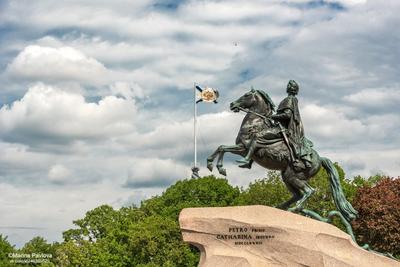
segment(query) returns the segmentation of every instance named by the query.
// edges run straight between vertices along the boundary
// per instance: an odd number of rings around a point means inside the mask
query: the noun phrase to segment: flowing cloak
[[[304,136],[304,130],[299,111],[298,106],[298,101],[296,97],[291,95],[289,95],[289,96],[282,100],[278,107],[277,112],[277,114],[284,113],[287,108],[291,111],[291,115],[289,119],[284,121],[282,121],[283,126],[288,129],[289,138],[297,144],[299,144],[303,138]]]
[[[289,139],[293,144],[295,148],[295,152],[297,156],[301,157],[307,155],[311,153],[312,142],[306,138],[305,139],[304,133],[304,129],[300,115],[297,97],[290,95],[282,100],[277,109],[277,114],[285,113],[291,116],[286,120],[282,120],[281,123],[288,131],[288,135]],[[285,112],[286,110],[291,110],[290,114]]]

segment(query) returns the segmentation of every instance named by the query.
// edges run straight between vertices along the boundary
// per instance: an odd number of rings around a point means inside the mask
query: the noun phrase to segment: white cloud
[[[379,89],[368,89],[362,90],[350,95],[344,96],[344,99],[354,105],[368,108],[379,108],[392,107],[397,106],[400,101],[400,88],[381,88]]]
[[[16,3],[9,4],[7,15],[3,20],[23,26],[29,21],[29,26],[51,34],[53,28],[78,28],[82,30],[72,30],[58,37],[56,33],[39,38],[37,44],[41,47],[58,51],[66,46],[84,53],[86,59],[93,59],[113,65],[94,76],[88,75],[77,66],[71,69],[79,73],[73,73],[63,69],[57,72],[57,68],[46,68],[48,75],[40,68],[33,71],[26,68],[19,74],[48,82],[71,79],[92,85],[112,84],[117,81],[136,83],[147,91],[155,91],[154,88],[167,87],[185,89],[192,81],[212,83],[220,72],[228,69],[232,60],[239,52],[243,52],[261,39],[266,41],[289,36],[294,30],[286,24],[294,20],[301,19],[302,12],[294,8],[276,3],[267,6],[262,2],[243,3],[239,1],[235,2],[218,2],[198,3],[190,1],[182,4],[174,16],[161,12],[155,8],[145,7],[154,3],[147,1],[142,4],[129,4],[130,13],[120,7],[122,3],[106,8],[104,3],[96,5],[88,3],[79,5],[75,2],[60,6],[45,1],[40,4],[29,3],[30,7]],[[27,9],[31,10],[23,21],[16,19],[12,14],[18,14]],[[241,19],[257,20],[259,24],[240,23]],[[212,17],[213,21],[206,22],[200,17],[208,17]],[[110,36],[117,35],[117,40]],[[199,14],[194,18],[191,14]],[[35,63],[31,65],[41,66]]]
[[[374,146],[370,148],[349,147],[338,150],[337,149],[325,151],[321,151],[321,156],[325,156],[336,162],[343,166],[346,173],[347,178],[351,178],[357,175],[361,175],[364,177],[373,176],[371,175],[381,174],[396,178],[399,177],[399,172],[400,162],[398,158],[400,151],[397,147],[384,146],[380,145],[381,146]]]
[[[132,162],[132,165],[128,172],[128,177],[125,184],[128,187],[139,188],[143,188],[165,186],[171,185],[174,182],[180,177],[181,179],[190,177],[190,169],[186,166],[171,159],[143,158],[139,158]]]
[[[26,177],[28,175],[36,176],[39,170],[47,168],[47,165],[52,162],[53,156],[45,153],[40,154],[29,151],[29,148],[25,145],[13,143],[0,142],[0,149],[3,153],[0,153],[0,172],[3,177],[9,177],[13,178],[16,183],[16,178]],[[10,178],[10,183],[12,180]]]
[[[357,5],[364,4],[368,1],[366,0],[325,0],[325,2],[330,3],[339,3],[346,6],[353,6]]]
[[[368,136],[368,126],[364,125],[361,121],[347,118],[345,114],[339,110],[335,109],[330,109],[313,104],[309,104],[301,109],[302,115],[305,126],[306,134],[312,137],[313,139],[328,142],[339,142],[345,144],[346,143],[357,141],[360,135]]]
[[[31,142],[27,144],[33,145],[33,142],[69,142],[73,141],[104,138],[109,138],[115,135],[127,134],[134,129],[133,122],[135,118],[137,110],[134,101],[112,96],[106,96],[97,103],[86,102],[85,98],[81,95],[42,84],[37,84],[29,89],[22,99],[16,101],[10,106],[5,105],[0,110],[0,134],[5,139],[11,139],[21,142]]]
[[[117,82],[113,84],[112,84],[110,88],[113,95],[120,95],[124,97],[126,99],[143,98],[145,97],[145,93],[142,87],[141,88],[138,84],[125,82]]]
[[[235,22],[239,22],[246,19],[252,19],[256,18],[277,22],[285,22],[289,19],[295,20],[301,18],[301,11],[295,8],[293,8],[287,5],[281,5],[278,3],[271,3],[267,5],[262,1],[245,1],[209,1],[205,2],[201,1],[193,1],[181,7],[179,11],[180,15],[189,20],[215,22],[221,22],[225,21],[230,23]]]
[[[71,171],[67,168],[61,164],[52,165],[48,173],[48,177],[51,182],[58,183],[64,183],[68,178],[71,174]]]
[[[348,116],[344,110],[336,107],[324,107],[313,104],[309,104],[301,109],[306,134],[319,145],[316,147],[331,148],[345,148],[349,146],[360,147],[365,146],[366,149],[371,146],[381,143],[383,147],[385,140],[391,140],[392,143],[396,143],[399,139],[396,134],[399,121],[398,115],[388,114],[382,114],[370,115],[364,118],[351,118],[351,112]]]
[[[156,121],[157,126],[152,131],[143,133],[136,133],[124,136],[118,139],[121,144],[136,149],[138,154],[142,154],[148,156],[155,153],[159,156],[165,158],[171,157],[180,158],[185,155],[192,153],[193,135],[193,119],[187,119],[189,120],[168,122]],[[243,115],[231,112],[222,112],[220,113],[211,113],[198,116],[198,141],[199,145],[198,149],[199,153],[207,153],[211,154],[220,144],[234,144],[236,136],[238,132]]]
[[[16,79],[23,78],[36,81],[79,81],[84,83],[97,84],[102,84],[107,78],[107,69],[99,62],[96,59],[88,57],[79,51],[71,47],[59,47],[61,48],[44,47],[35,45],[31,45],[22,50],[18,55],[7,67],[7,72]]]

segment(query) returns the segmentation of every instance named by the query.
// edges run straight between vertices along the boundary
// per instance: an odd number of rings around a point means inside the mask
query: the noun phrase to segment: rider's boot
[[[249,162],[244,163],[238,166],[241,168],[246,168],[251,169],[253,161],[254,160],[250,159]],[[238,160],[238,162],[244,162],[239,160]]]
[[[302,160],[303,162],[306,168],[306,169],[310,169],[312,166],[312,160],[309,154],[308,154],[304,156],[303,155]]]
[[[256,148],[256,138],[253,138],[250,144],[247,155],[242,159],[235,161],[242,164],[238,166],[240,167],[243,168],[249,168],[250,170],[252,161],[251,159],[253,155]]]

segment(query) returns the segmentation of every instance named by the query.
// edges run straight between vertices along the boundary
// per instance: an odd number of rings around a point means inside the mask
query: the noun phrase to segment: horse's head
[[[235,112],[238,112],[243,109],[251,110],[268,116],[274,111],[275,106],[268,94],[260,90],[256,90],[252,88],[250,91],[245,94],[235,101],[230,104],[230,109]]]

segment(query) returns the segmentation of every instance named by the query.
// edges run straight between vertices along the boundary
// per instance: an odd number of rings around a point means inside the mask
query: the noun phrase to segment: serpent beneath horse
[[[247,154],[248,148],[253,136],[257,133],[262,133],[263,140],[253,155],[251,160],[267,169],[280,171],[284,183],[293,196],[290,199],[278,206],[279,208],[294,211],[302,211],[305,203],[315,190],[307,183],[319,170],[322,166],[327,171],[334,201],[337,209],[346,221],[349,222],[357,217],[357,212],[345,198],[339,179],[338,173],[333,163],[328,158],[320,157],[316,151],[312,148],[311,159],[311,165],[309,168],[299,169],[294,167],[290,159],[291,155],[289,148],[282,135],[282,131],[272,120],[267,118],[274,112],[274,105],[270,97],[264,91],[251,89],[251,90],[230,104],[230,109],[235,112],[243,111],[247,112],[243,120],[234,145],[220,145],[207,159],[207,168],[212,172],[214,160],[218,157],[216,166],[220,174],[226,176],[226,171],[223,165],[224,154],[227,152],[243,156]],[[291,207],[295,202],[295,207]]]

